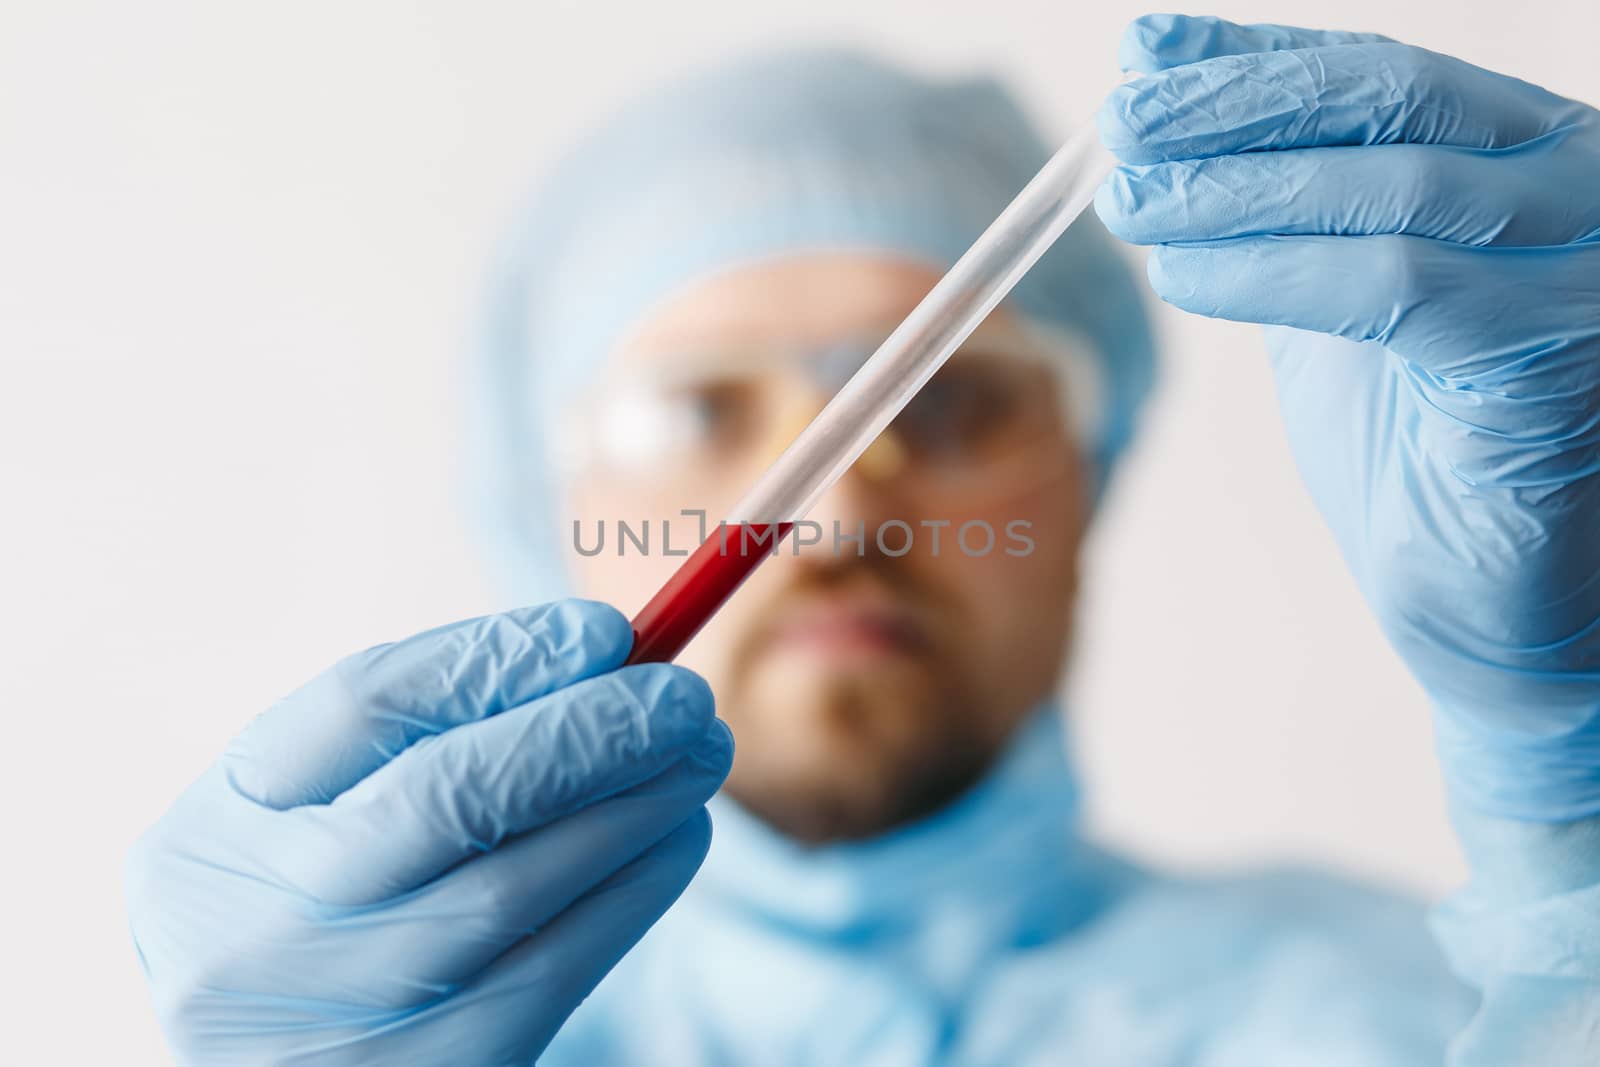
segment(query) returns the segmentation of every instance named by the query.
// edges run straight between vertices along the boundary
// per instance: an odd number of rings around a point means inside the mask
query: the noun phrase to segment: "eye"
[[[756,389],[748,382],[725,380],[699,383],[674,389],[666,399],[666,409],[676,445],[694,448],[717,449],[735,447],[749,439],[758,417]]]
[[[637,384],[616,390],[594,409],[580,431],[591,443],[592,453],[619,471],[683,474],[674,468],[687,464],[703,466],[740,450],[756,423],[754,388],[749,383],[727,380],[679,384]]]
[[[1026,396],[1021,380],[1005,368],[978,359],[953,361],[940,370],[902,412],[894,424],[905,443],[917,453],[931,459],[951,459],[983,454],[995,438],[1004,434],[1016,417]]]

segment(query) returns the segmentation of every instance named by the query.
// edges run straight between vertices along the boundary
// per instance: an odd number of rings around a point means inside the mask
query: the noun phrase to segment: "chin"
[[[778,654],[764,657],[722,711],[735,734],[738,748],[727,791],[743,806],[785,834],[809,844],[871,837],[936,811],[978,780],[994,758],[993,744],[985,744],[981,708],[956,696],[966,688],[943,676],[935,664],[916,657],[819,659],[805,655]]]
[[[941,683],[935,665],[907,657],[882,658],[858,656],[820,657],[803,654],[774,654],[749,678],[747,707],[749,724],[764,735],[782,737],[796,760],[843,760],[852,765],[898,763],[913,749],[930,743],[929,732],[942,717],[936,709]]]

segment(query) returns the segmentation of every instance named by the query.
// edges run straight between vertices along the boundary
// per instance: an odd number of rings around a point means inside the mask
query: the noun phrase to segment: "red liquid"
[[[722,526],[693,552],[633,619],[634,644],[625,664],[671,661],[764,559],[776,554],[777,546],[792,529],[794,522],[776,523],[776,535],[768,536],[774,524],[756,523]]]

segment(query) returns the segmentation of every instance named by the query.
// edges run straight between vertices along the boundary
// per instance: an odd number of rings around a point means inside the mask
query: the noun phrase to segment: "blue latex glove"
[[[1098,213],[1114,234],[1152,246],[1149,280],[1164,300],[1202,315],[1285,326],[1269,336],[1285,422],[1302,473],[1387,634],[1434,702],[1443,768],[1458,799],[1482,814],[1553,821],[1600,813],[1600,113],[1587,106],[1455,59],[1374,36],[1231,24],[1208,18],[1151,15],[1130,27],[1120,56],[1125,67],[1152,73],[1115,91],[1098,116],[1105,141],[1123,162],[1097,196]]]
[[[127,889],[132,929],[168,1039],[182,1060],[210,1064],[531,1063],[575,1006],[678,896],[703,859],[710,838],[705,804],[730,769],[731,737],[713,713],[710,690],[695,674],[665,664],[618,668],[632,643],[627,620],[603,604],[568,601],[455,624],[348,658],[258,718],[136,846],[128,862]]]

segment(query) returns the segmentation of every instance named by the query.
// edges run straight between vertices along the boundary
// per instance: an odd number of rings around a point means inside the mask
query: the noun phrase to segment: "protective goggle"
[[[714,494],[718,487],[740,488],[769,464],[887,336],[893,324],[808,348],[753,344],[710,346],[654,358],[608,375],[575,410],[561,438],[561,460],[569,473],[598,473],[676,494]],[[1095,441],[1098,383],[1092,361],[1072,338],[1019,320],[990,320],[982,325],[922,389],[855,465],[862,476],[946,492],[1011,491],[1027,487],[1029,470],[1039,470],[1039,448],[1074,443],[1086,448]]]

